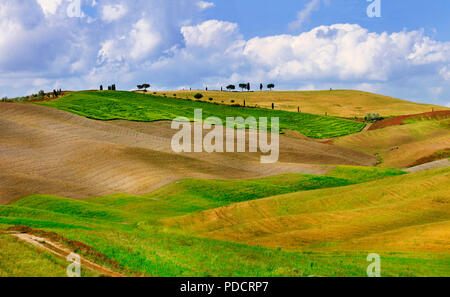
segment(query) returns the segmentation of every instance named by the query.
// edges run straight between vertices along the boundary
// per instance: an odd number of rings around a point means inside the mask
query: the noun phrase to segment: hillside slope
[[[295,131],[312,138],[324,139],[358,133],[365,127],[365,123],[328,116],[277,110],[270,110],[258,108],[248,108],[201,102],[193,100],[183,100],[151,95],[145,95],[131,92],[119,91],[83,91],[72,93],[56,100],[38,103],[39,104],[66,111],[90,118],[101,120],[127,120],[145,122],[165,120],[173,120],[178,117],[184,117],[191,121],[195,120],[193,111],[201,109],[203,120],[212,117],[219,118],[224,124],[228,117],[241,117],[245,119],[251,117],[256,119],[267,118],[269,127],[273,116],[279,118],[280,129]]]
[[[387,167],[405,168],[410,166],[419,165],[416,161],[425,160],[426,163],[436,159],[431,158],[435,153],[438,158],[437,152],[442,152],[450,148],[450,119],[441,119],[412,122],[408,124],[388,127],[381,129],[373,130],[351,135],[336,139],[333,143],[337,146],[359,150],[371,154],[379,154],[381,163],[380,166]]]
[[[334,90],[332,91],[293,91],[237,92],[203,91],[171,91],[157,92],[158,95],[166,94],[169,98],[176,94],[178,98],[186,98],[193,99],[196,93],[200,93],[204,95],[202,100],[207,101],[212,97],[216,103],[223,101],[227,104],[232,104],[230,100],[235,100],[236,103],[243,104],[244,99],[249,106],[257,105],[261,107],[270,108],[272,103],[275,103],[277,109],[292,111],[296,111],[299,106],[302,112],[324,115],[326,113],[333,116],[350,117],[357,117],[362,118],[368,113],[378,113],[384,117],[429,112],[433,110],[450,110],[446,107],[427,104],[421,104],[386,96],[361,91],[345,90]]]
[[[339,166],[324,176],[313,176],[289,174],[260,179],[227,181],[188,179],[171,184],[144,196],[134,196],[122,194],[79,200],[43,195],[34,195],[7,206],[0,206],[0,227],[10,229],[10,225],[24,225],[32,228],[16,226],[14,230],[24,230],[62,244],[68,248],[81,247],[81,253],[92,261],[126,275],[135,276],[271,276],[365,276],[367,265],[367,250],[379,253],[383,259],[383,276],[448,276],[449,253],[440,253],[442,246],[448,245],[446,238],[448,227],[444,221],[420,225],[411,224],[403,228],[395,228],[403,217],[392,216],[385,218],[393,224],[388,233],[369,232],[369,236],[359,238],[356,246],[345,247],[346,251],[340,251],[348,241],[329,252],[336,243],[320,242],[313,245],[298,244],[295,251],[289,251],[285,240],[272,241],[270,234],[261,234],[257,229],[269,229],[268,219],[271,215],[282,216],[289,213],[295,219],[294,212],[300,210],[307,214],[319,214],[325,209],[325,220],[303,221],[304,224],[325,224],[323,230],[313,229],[327,240],[330,236],[329,229],[336,230],[349,218],[351,224],[354,220],[351,216],[341,217],[335,221],[329,221],[328,208],[356,212],[390,203],[390,201],[355,198],[348,189],[345,185],[376,180],[381,183],[394,185],[406,181],[402,179],[382,179],[391,176],[409,177],[399,170],[376,168]],[[199,208],[209,208],[215,205],[229,205],[226,210],[244,204],[235,202],[257,199],[279,190],[283,192],[300,191],[293,194],[252,201],[256,203],[257,207],[235,217],[221,216],[220,208],[207,211],[215,214],[228,225],[234,224],[237,233],[241,227],[239,221],[249,222],[256,218],[255,214],[268,217],[253,229],[264,244],[248,245],[200,237],[189,228],[183,229],[161,225],[161,221],[184,220],[173,216],[190,213],[194,216],[199,216],[207,212],[199,212]],[[308,199],[310,195],[321,191],[309,191],[333,186],[334,193],[346,190],[331,204],[332,197],[320,197],[315,201]],[[257,202],[279,198],[278,202],[268,209],[262,209]],[[365,221],[345,232],[349,233],[367,227]],[[294,204],[291,198],[294,194],[298,197],[305,195],[306,200]],[[14,259],[8,258],[1,263],[3,267],[14,266]],[[400,241],[407,252],[397,252]],[[277,249],[260,246],[268,244],[277,244]],[[376,250],[371,249],[375,241],[381,244]],[[387,251],[383,244],[389,244],[394,253]],[[381,220],[380,216],[374,215],[371,223]],[[402,234],[409,234],[409,241],[405,242]],[[279,227],[290,228],[290,224],[280,224]],[[439,253],[423,253],[418,251],[436,251]],[[4,246],[0,244],[0,258],[3,251]],[[17,275],[26,273],[19,269]],[[422,180],[433,175],[424,175]],[[285,198],[289,205],[282,204]],[[383,235],[390,239],[387,243]],[[86,255],[86,246],[90,252]]]
[[[42,251],[28,244],[17,239],[9,234],[5,233],[0,229],[0,277],[63,277],[67,276],[67,262],[54,256],[54,255]],[[86,277],[99,276],[97,274],[82,270],[82,276]]]
[[[450,214],[448,190],[450,179],[450,167],[430,171],[388,178],[374,182],[338,188],[326,189],[282,195],[258,200],[240,203],[166,220],[166,224],[193,235],[254,245],[270,247],[280,247],[292,250],[382,250],[435,252],[448,252],[450,245]]]
[[[260,153],[208,153],[174,154],[170,146],[171,139],[176,131],[170,129],[170,122],[145,123],[96,121],[69,113],[31,104],[0,103],[0,204],[5,204],[30,195],[39,193],[59,195],[74,198],[83,198],[117,193],[144,194],[173,181],[188,177],[195,178],[253,178],[284,173],[326,173],[334,166],[320,166],[319,164],[369,165],[375,163],[375,157],[366,154],[300,139],[280,137],[280,163],[260,165]]]

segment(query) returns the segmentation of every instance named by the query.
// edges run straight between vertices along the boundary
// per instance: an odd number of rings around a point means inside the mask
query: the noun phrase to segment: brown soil
[[[369,129],[369,130],[373,130],[382,129],[387,127],[401,125],[405,124],[408,120],[439,120],[443,119],[448,118],[450,117],[450,111],[435,111],[437,112],[432,112],[412,115],[408,115],[396,117],[384,120],[378,122],[373,124]]]
[[[441,159],[443,160],[439,160],[426,163],[412,167],[408,168],[403,170],[411,173],[424,171],[434,169],[448,167],[450,167],[450,160],[448,159]]]
[[[417,160],[412,164],[408,167],[413,167],[428,163],[435,161],[441,160],[446,158],[450,158],[450,148],[446,148],[448,149],[440,150],[428,156],[421,158]]]
[[[96,121],[61,111],[31,104],[0,103],[0,204],[8,204],[33,194],[53,194],[77,199],[119,193],[126,193],[138,195],[148,193],[168,183],[185,178],[241,179],[262,177],[285,173],[297,173],[324,174],[335,167],[322,164],[365,165],[370,166],[376,162],[375,157],[368,154],[304,139],[286,136],[280,136],[280,155],[279,162],[274,164],[260,164],[260,153],[190,153],[174,154],[170,144],[172,136],[178,131],[170,129],[170,122],[141,123],[125,121]]]

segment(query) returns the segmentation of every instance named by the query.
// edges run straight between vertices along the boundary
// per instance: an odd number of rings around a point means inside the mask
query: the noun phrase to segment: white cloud
[[[145,19],[141,19],[134,25],[133,29],[130,34],[130,38],[133,45],[131,49],[130,56],[134,59],[142,59],[153,53],[154,50],[159,46],[161,41],[161,37],[159,33],[150,22]]]
[[[102,8],[102,12],[101,17],[103,21],[107,22],[111,22],[119,20],[127,14],[128,10],[125,4],[111,4],[113,5],[107,4],[109,5],[104,5]]]
[[[38,3],[41,7],[43,11],[46,16],[55,14],[57,9],[61,3],[63,1],[61,0],[37,0]]]
[[[177,74],[174,80],[166,79],[166,85],[197,84],[218,87],[227,83],[237,83],[241,81],[250,81],[255,83],[271,81],[276,82],[281,88],[296,89],[302,86],[320,88],[350,88],[389,94],[389,90],[409,90],[414,96],[404,98],[430,98],[429,85],[438,85],[443,82],[439,74],[443,64],[450,63],[450,43],[432,41],[420,31],[404,31],[393,33],[373,33],[358,25],[344,24],[317,27],[308,32],[297,35],[278,35],[244,40],[236,24],[214,20],[194,26],[186,26],[181,28],[186,46],[174,48],[169,56],[151,64],[150,70],[159,72],[163,77],[174,77],[173,73]],[[425,85],[424,91],[415,92],[411,85],[417,86],[421,83]],[[437,96],[441,96],[449,89],[443,88]]]
[[[215,7],[215,4],[213,2],[199,1],[196,4],[197,6],[201,11],[206,10],[206,9]]]
[[[146,19],[142,19],[133,25],[131,30],[127,35],[123,35],[113,39],[106,40],[101,44],[101,48],[98,52],[98,59],[99,63],[110,63],[139,61],[150,57],[161,44],[162,38],[160,34],[150,22]]]
[[[67,17],[64,12],[65,1],[55,8],[47,7],[47,14],[55,11],[52,17],[43,17],[44,10],[38,1],[0,0],[0,87],[7,96],[22,95],[34,86],[35,81],[41,83],[43,88],[85,89],[103,84],[117,83],[120,88],[131,89],[140,81],[148,81],[159,89],[170,89],[180,86],[217,88],[228,83],[250,82],[254,84],[274,82],[279,89],[321,89],[356,88],[409,99],[415,98],[423,100],[429,98],[438,104],[445,105],[448,101],[450,73],[450,43],[433,40],[421,31],[403,31],[391,33],[376,33],[354,24],[340,24],[318,27],[301,34],[284,34],[246,39],[240,32],[238,24],[219,20],[210,20],[198,23],[201,13],[197,4],[199,0],[167,1],[155,0],[117,1],[100,0],[83,2],[95,6],[96,15],[89,11],[93,21]],[[443,89],[431,90],[436,86]],[[114,9],[104,8],[113,5]]]
[[[447,107],[449,107],[450,109],[450,102],[448,102],[446,106]]]
[[[440,71],[440,76],[441,74],[442,78],[448,81],[450,81],[450,66],[444,66]]]
[[[111,62],[115,62],[113,61],[119,62],[123,60],[124,58],[124,51],[120,49],[120,45],[119,43],[121,39],[117,40],[107,40],[105,41],[101,44],[101,48],[98,53],[99,63],[102,63],[106,61]]]
[[[228,46],[237,39],[242,38],[238,32],[238,28],[237,24],[228,22],[224,22],[216,20],[210,20],[195,26],[182,26],[181,31],[185,40],[186,46],[191,47],[216,48],[223,48]]]
[[[309,21],[310,18],[313,12],[319,10],[321,2],[321,0],[312,0],[306,4],[305,8],[297,13],[297,19],[293,22],[289,24],[289,28],[290,30],[294,30],[301,29],[304,23]],[[329,1],[330,0],[326,0],[325,1],[328,5]]]
[[[336,78],[342,80],[356,80],[362,78],[366,80],[385,81],[391,78],[394,73],[416,65],[431,64],[450,60],[450,54],[445,54],[450,48],[450,43],[438,43],[425,38],[421,32],[416,31],[387,34],[371,33],[358,25],[339,24],[330,26],[322,26],[296,36],[290,35],[282,35],[263,38],[255,38],[248,41],[243,54],[255,64],[263,66],[272,77],[285,80],[312,78],[320,79],[329,78]],[[429,54],[439,51],[439,55]]]

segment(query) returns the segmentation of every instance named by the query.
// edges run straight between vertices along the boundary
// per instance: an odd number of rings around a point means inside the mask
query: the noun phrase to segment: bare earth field
[[[141,123],[124,121],[103,122],[89,119],[65,112],[32,104],[0,103],[0,204],[7,204],[27,196],[40,193],[58,195],[73,198],[82,198],[120,193],[139,194],[148,193],[166,184],[186,177],[212,179],[243,179],[269,176],[285,173],[326,173],[334,168],[333,164],[371,166],[377,161],[373,155],[352,149],[323,144],[300,137],[280,136],[280,163],[260,165],[260,153],[246,154],[229,153],[213,154],[173,154],[170,145],[171,137],[176,131],[170,129],[170,122]]]

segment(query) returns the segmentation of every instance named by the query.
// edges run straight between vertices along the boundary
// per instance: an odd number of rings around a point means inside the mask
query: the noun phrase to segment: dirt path
[[[365,126],[365,127],[360,133],[364,132],[369,131],[369,129],[375,124],[372,123],[370,123]]]
[[[65,260],[73,252],[59,244],[51,241],[45,238],[42,238],[31,234],[16,232],[12,231],[7,233],[13,236],[38,248],[42,249],[55,255]],[[82,268],[88,269],[92,271],[97,272],[102,275],[110,277],[124,277],[124,275],[113,271],[103,266],[99,265],[84,258],[80,256]]]

